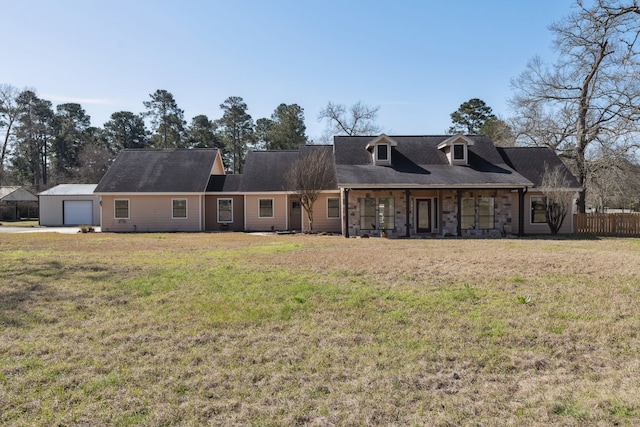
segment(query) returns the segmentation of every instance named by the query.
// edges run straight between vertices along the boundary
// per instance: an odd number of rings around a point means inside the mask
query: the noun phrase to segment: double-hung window
[[[129,219],[129,199],[115,199],[114,204],[114,219]]]
[[[187,219],[187,199],[172,199],[172,219]]]
[[[546,200],[545,196],[531,196],[531,224],[542,224],[547,222],[546,215]]]
[[[233,222],[233,199],[228,198],[222,199],[218,199],[218,223],[228,223]]]
[[[327,218],[339,218],[340,214],[340,199],[338,198],[328,198],[327,201]]]
[[[273,213],[273,199],[259,199],[259,218],[273,218],[274,214]]]

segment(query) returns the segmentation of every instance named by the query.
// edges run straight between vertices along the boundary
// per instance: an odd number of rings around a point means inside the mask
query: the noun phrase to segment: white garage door
[[[87,224],[89,225],[93,223],[93,201],[63,201],[64,217],[64,225],[80,225]]]

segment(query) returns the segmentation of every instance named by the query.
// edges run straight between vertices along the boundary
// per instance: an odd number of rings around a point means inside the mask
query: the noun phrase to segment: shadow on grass
[[[529,235],[518,237],[514,237],[514,239],[523,240],[538,240],[561,241],[567,240],[572,241],[598,241],[603,239],[603,236],[591,235],[585,235],[569,234],[567,235]]]
[[[83,266],[73,265],[67,266],[58,261],[51,261],[40,265],[23,268],[8,268],[3,271],[5,277],[9,278],[0,288],[0,326],[25,327],[28,320],[38,322],[47,320],[37,313],[44,307],[47,312],[54,305],[61,302],[71,303],[74,307],[84,307],[87,300],[95,296],[84,292],[72,293],[65,292],[63,287],[52,286],[51,283],[57,283],[64,280],[71,281],[76,277],[98,283],[108,283],[115,279],[116,272],[100,266]]]

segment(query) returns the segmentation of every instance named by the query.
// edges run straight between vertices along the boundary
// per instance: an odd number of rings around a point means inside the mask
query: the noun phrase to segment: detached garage
[[[40,226],[64,226],[87,225],[100,225],[99,197],[93,194],[97,184],[61,184],[39,194],[40,216]]]

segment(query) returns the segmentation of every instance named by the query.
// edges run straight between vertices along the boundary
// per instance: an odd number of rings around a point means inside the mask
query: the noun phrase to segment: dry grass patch
[[[0,423],[8,425],[295,425],[498,425],[639,425],[640,401],[637,386],[640,316],[636,307],[640,294],[640,241],[636,239],[572,240],[422,240],[352,239],[315,236],[252,236],[241,234],[145,234],[135,235],[38,233],[0,236],[0,266],[4,274],[0,287]]]

